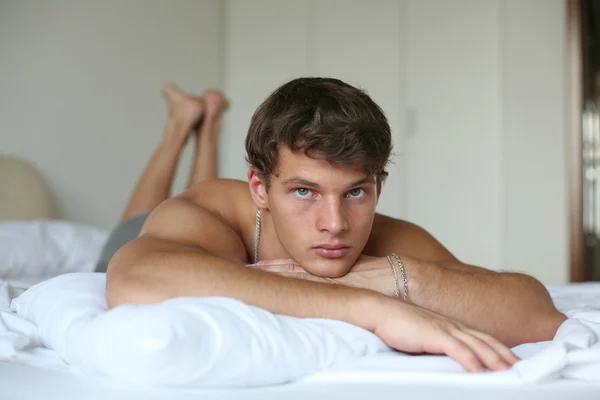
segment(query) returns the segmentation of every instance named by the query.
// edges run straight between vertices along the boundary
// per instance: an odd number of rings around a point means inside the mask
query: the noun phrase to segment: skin
[[[160,302],[170,298],[194,296],[222,296],[234,298],[278,314],[305,317],[339,319],[370,330],[395,349],[410,353],[446,354],[455,359],[469,371],[500,370],[509,368],[518,360],[508,348],[522,343],[550,340],[566,317],[556,310],[545,288],[533,278],[520,274],[495,272],[460,262],[435,238],[419,226],[376,213],[375,209],[382,190],[381,184],[358,168],[340,167],[282,148],[268,191],[266,182],[253,167],[248,170],[248,182],[221,179],[203,180],[191,185],[184,193],[155,205],[139,236],[121,248],[110,261],[107,276],[107,300],[110,308],[125,304],[143,304]],[[387,257],[393,251],[401,257],[408,280],[408,303],[394,298],[395,287]],[[254,254],[256,208],[262,209],[260,264],[247,267]],[[171,130],[181,142],[182,132],[198,123],[179,112],[170,124],[181,128]],[[337,258],[325,257],[328,253],[319,247],[341,243],[348,248]],[[217,123],[206,125],[218,133],[218,119]]]
[[[377,183],[375,177],[368,177],[360,168],[352,169],[335,167],[323,160],[314,160],[304,155],[294,154],[288,149],[281,149],[282,162],[278,172],[271,177],[269,193],[254,169],[249,170],[249,180],[254,204],[262,210],[263,220],[265,225],[264,242],[270,244],[261,253],[264,259],[291,259],[304,266],[307,272],[317,276],[335,278],[342,277],[348,273],[361,255],[369,238],[375,216],[375,211],[382,185]],[[339,245],[346,246],[344,255],[339,258],[327,258],[319,254],[324,245]]]
[[[162,202],[170,197],[175,172],[183,150],[192,132],[195,139],[194,148],[194,157],[186,189],[202,181],[217,179],[217,170],[218,140],[220,135],[223,113],[228,107],[228,100],[217,90],[207,90],[199,97],[185,92],[173,84],[169,83],[162,88],[161,93],[167,104],[169,117],[165,127],[163,137],[150,159],[131,195],[130,199],[121,216],[122,222],[136,215],[152,211]]]

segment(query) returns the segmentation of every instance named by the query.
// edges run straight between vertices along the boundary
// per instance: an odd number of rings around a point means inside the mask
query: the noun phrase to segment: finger
[[[311,276],[312,275],[302,272],[293,272],[295,273],[289,272],[273,272],[280,276],[286,277],[288,278],[292,278],[304,280],[312,280],[316,281],[320,279],[319,278]]]
[[[275,274],[285,277],[298,279],[317,282],[324,283],[335,284],[336,282],[329,278],[324,278],[316,276],[306,272],[292,272],[294,273],[286,272],[275,272]]]
[[[484,341],[493,348],[503,357],[505,361],[512,365],[520,360],[510,349],[494,337],[478,331],[470,329],[466,331]]]
[[[468,371],[473,372],[484,372],[485,369],[483,364],[472,348],[460,339],[452,335],[448,334],[445,342],[442,347],[442,352],[455,360]]]
[[[258,261],[255,265],[259,266],[280,265],[291,264],[295,264],[294,260],[290,259],[276,259],[272,260],[264,260]]]
[[[452,333],[453,335],[461,340],[469,346],[473,350],[484,365],[486,367],[491,370],[496,371],[510,369],[511,365],[498,352],[485,341],[461,329],[458,329]]]
[[[302,272],[306,272],[303,268],[296,264],[287,264],[283,265],[257,265],[251,268],[253,268],[271,272],[287,272],[291,273]]]

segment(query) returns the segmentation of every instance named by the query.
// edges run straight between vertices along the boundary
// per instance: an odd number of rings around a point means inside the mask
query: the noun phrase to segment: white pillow
[[[12,301],[12,309],[21,317],[37,325],[39,337],[34,340],[55,351],[70,365],[85,373],[110,377],[123,381],[159,385],[173,385],[241,387],[284,383],[354,358],[391,350],[373,333],[345,322],[322,319],[303,319],[273,314],[265,310],[228,298],[178,298],[151,305],[124,305],[107,311],[105,295],[106,273],[74,273],[62,275],[36,285]]]
[[[106,230],[84,224],[58,220],[40,219],[31,221],[14,221],[0,222],[0,278],[10,282],[17,286],[28,286],[67,272],[87,272],[92,271],[108,235]]]

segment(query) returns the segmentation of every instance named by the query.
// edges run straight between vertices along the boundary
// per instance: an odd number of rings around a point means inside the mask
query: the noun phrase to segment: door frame
[[[568,149],[568,154],[569,224],[570,282],[582,282],[586,276],[584,251],[585,253],[582,213],[582,156],[581,152],[582,146],[582,140],[581,135],[584,92],[584,59],[585,51],[583,30],[585,22],[583,16],[583,0],[566,0],[567,13],[566,30],[567,35],[566,42],[566,94]]]

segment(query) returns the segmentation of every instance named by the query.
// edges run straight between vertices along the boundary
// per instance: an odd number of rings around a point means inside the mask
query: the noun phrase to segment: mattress
[[[141,399],[166,398],[177,399],[282,398],[370,398],[435,399],[558,398],[600,399],[600,283],[574,284],[547,287],[557,307],[570,317],[552,343],[562,354],[550,353],[548,343],[528,344],[513,349],[526,363],[521,363],[521,373],[487,373],[476,376],[466,373],[450,358],[437,356],[414,356],[402,358],[393,353],[378,351],[378,344],[368,337],[369,345],[355,343],[362,333],[343,325],[337,327],[358,335],[347,344],[335,337],[323,338],[322,331],[311,331],[316,341],[323,340],[329,346],[307,344],[306,335],[299,337],[301,348],[295,352],[304,353],[305,360],[317,359],[321,362],[300,370],[292,380],[270,377],[293,364],[280,356],[289,342],[289,337],[273,341],[261,363],[252,361],[239,368],[243,360],[249,358],[248,340],[254,328],[263,340],[267,331],[264,321],[252,320],[260,310],[251,310],[243,319],[252,324],[236,326],[243,335],[226,339],[238,346],[231,359],[235,365],[223,369],[225,376],[238,367],[240,373],[261,370],[264,376],[251,387],[232,388],[232,381],[220,381],[221,388],[206,388],[201,383],[194,385],[158,385],[150,379],[142,383],[110,378],[100,369],[71,368],[70,361],[81,361],[69,346],[73,341],[64,339],[64,333],[77,334],[76,330],[52,321],[67,321],[60,314],[83,315],[88,299],[102,311],[104,274],[89,273],[106,235],[90,228],[49,221],[38,221],[22,226],[4,225],[12,246],[4,247],[4,286],[0,275],[0,398],[121,399]],[[21,331],[12,330],[14,320],[27,316],[27,312],[17,313],[8,306],[13,298],[30,285],[36,285],[25,294],[45,287],[37,301],[43,305]],[[278,329],[291,321],[277,320],[263,311],[268,321],[275,322]],[[336,360],[336,340],[348,357]],[[227,308],[232,300],[199,300],[223,305]],[[41,338],[24,342],[22,333],[28,330],[25,339],[43,332]],[[10,346],[22,348],[18,356],[10,355]],[[12,282],[18,290],[13,292],[7,283]],[[245,306],[233,304],[228,311]],[[171,307],[179,307],[176,298]],[[59,276],[48,279],[48,273]],[[16,300],[28,298],[24,294]],[[94,342],[91,347],[104,343]]]
[[[247,399],[251,400],[292,399],[328,400],[335,399],[375,399],[379,400],[392,399],[410,400],[415,399],[471,400],[480,399],[493,400],[497,399],[528,400],[537,398],[550,400],[561,399],[596,400],[600,398],[600,385],[573,381],[561,381],[542,384],[519,386],[488,385],[464,387],[447,382],[403,381],[385,380],[352,382],[316,383],[292,383],[276,386],[246,389],[194,389],[174,388],[170,389],[146,388],[134,385],[121,385],[109,380],[74,375],[64,372],[0,361],[0,399],[84,399],[137,400],[168,399],[177,400]]]
[[[103,377],[86,375],[49,361],[52,350],[45,349],[36,359],[35,353],[28,359],[5,359],[0,362],[0,398],[28,398],[93,399],[97,398],[126,399],[151,399],[155,398],[186,399],[196,398],[213,399],[245,398],[249,399],[294,398],[328,399],[333,398],[356,399],[360,398],[445,399],[523,399],[536,398],[559,399],[563,398],[600,399],[600,363],[596,362],[590,371],[597,373],[598,379],[592,382],[558,377],[535,383],[516,384],[500,379],[471,379],[472,375],[423,369],[428,363],[427,356],[412,357],[412,364],[389,363],[394,354],[379,353],[357,358],[346,364],[337,365],[289,383],[250,388],[157,387],[153,385],[119,381]],[[582,315],[600,312],[600,284],[589,283],[554,286],[548,288],[558,308],[567,313],[573,320]],[[590,348],[588,353],[597,352],[598,348]],[[597,343],[597,334],[593,339]]]

